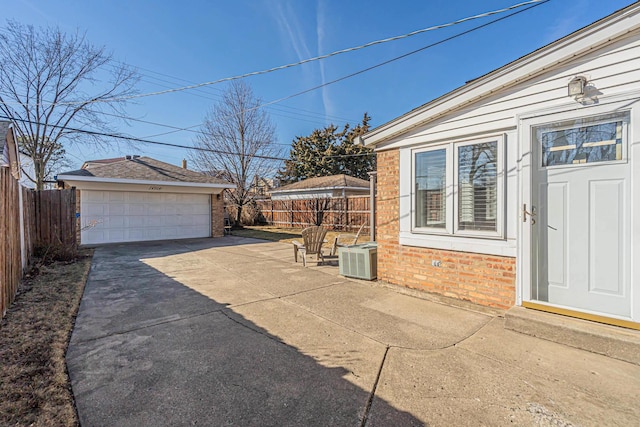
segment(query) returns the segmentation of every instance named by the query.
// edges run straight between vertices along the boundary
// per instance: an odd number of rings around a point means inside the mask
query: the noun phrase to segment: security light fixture
[[[568,95],[573,97],[577,96],[584,95],[585,91],[585,87],[587,82],[586,78],[582,76],[576,76],[569,82],[568,87]]]

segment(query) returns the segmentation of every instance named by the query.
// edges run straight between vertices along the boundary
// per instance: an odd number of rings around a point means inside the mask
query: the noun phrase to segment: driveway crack
[[[172,317],[172,318],[160,321],[147,323],[147,324],[124,330],[117,331],[110,333],[84,339],[73,340],[76,343],[84,343],[91,342],[114,336],[123,335],[142,330],[166,324],[182,321],[225,311],[224,307],[217,309],[185,316]]]
[[[373,386],[366,404],[362,419],[359,427],[364,427],[367,423],[372,404],[376,394],[377,388],[385,363],[390,348],[391,347],[387,346],[381,361]]]

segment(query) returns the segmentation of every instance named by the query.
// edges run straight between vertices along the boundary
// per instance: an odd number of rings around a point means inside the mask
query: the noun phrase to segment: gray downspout
[[[370,225],[370,241],[376,241],[376,200],[377,178],[377,172],[375,171],[373,172],[369,172],[368,174],[370,178],[370,217],[369,221]]]

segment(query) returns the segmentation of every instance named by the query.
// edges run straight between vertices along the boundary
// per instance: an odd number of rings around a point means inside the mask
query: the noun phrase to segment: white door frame
[[[640,140],[636,140],[640,135],[640,92],[619,96],[604,98],[596,105],[584,106],[576,102],[549,109],[530,112],[518,116],[518,180],[519,184],[518,211],[518,234],[516,304],[520,305],[531,300],[532,278],[533,269],[532,260],[532,229],[529,215],[524,222],[523,208],[526,203],[527,209],[535,203],[532,199],[532,190],[534,169],[532,151],[531,129],[534,125],[617,112],[630,111],[630,122],[628,128],[628,156],[630,167],[631,200],[629,204],[631,211],[631,228],[630,232],[631,244],[631,284],[630,288],[631,310],[631,318],[620,318],[625,321],[640,322],[640,282],[640,250],[640,222],[634,220],[640,212],[640,161],[632,161],[640,158]],[[612,319],[617,317],[606,315]]]

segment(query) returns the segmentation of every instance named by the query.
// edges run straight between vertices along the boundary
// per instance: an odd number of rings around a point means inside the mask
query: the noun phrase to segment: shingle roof
[[[0,121],[0,158],[1,160],[4,148],[6,135],[10,125],[10,121]]]
[[[84,161],[85,162],[82,167],[83,169],[88,168],[96,164],[114,163],[115,162],[119,161],[126,160],[126,157],[119,157],[117,158],[101,159]]]
[[[272,193],[297,190],[325,189],[328,188],[358,188],[369,189],[369,181],[342,174],[337,175],[309,178],[305,180],[283,186],[273,190]]]
[[[137,180],[148,181],[156,181],[198,183],[229,184],[227,181],[166,163],[147,157],[138,157],[130,159],[106,159],[110,162],[100,164],[100,161],[91,161],[90,167],[82,169],[60,173],[59,176],[75,176]]]
[[[0,139],[3,143],[6,136],[10,123],[9,121],[0,121]],[[4,144],[0,144],[0,151],[2,151],[2,145]]]
[[[0,121],[0,156],[2,155],[4,148],[5,139],[10,125],[11,125],[11,121]],[[26,152],[18,147],[19,152],[24,155],[30,157]]]

